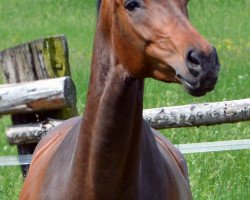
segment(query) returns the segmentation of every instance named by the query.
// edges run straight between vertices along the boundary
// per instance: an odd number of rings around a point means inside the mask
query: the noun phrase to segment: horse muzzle
[[[194,49],[189,49],[187,52],[185,61],[187,69],[185,74],[177,74],[177,77],[182,84],[191,95],[196,96],[202,96],[209,92],[213,90],[217,81],[218,75],[219,70],[220,66],[217,53],[215,48],[212,48],[211,52],[206,54],[202,52],[200,52]]]

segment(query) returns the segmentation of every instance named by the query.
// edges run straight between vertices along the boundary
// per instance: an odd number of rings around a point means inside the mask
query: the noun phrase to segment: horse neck
[[[126,196],[132,194],[136,196],[139,176],[139,165],[140,149],[143,97],[143,81],[132,77],[126,70],[123,65],[119,63],[119,59],[115,54],[112,48],[111,37],[104,36],[103,31],[98,31],[98,25],[95,38],[90,80],[85,111],[78,140],[78,150],[81,161],[82,171],[78,171],[85,177],[85,189],[92,192],[86,192],[87,195],[95,195],[95,197],[88,196],[87,199],[103,199],[103,197],[110,197],[107,199],[133,199],[132,196]]]

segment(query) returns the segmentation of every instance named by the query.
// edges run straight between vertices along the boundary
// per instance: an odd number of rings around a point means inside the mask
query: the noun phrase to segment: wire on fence
[[[184,154],[198,153],[215,152],[228,151],[237,150],[250,149],[250,139],[246,139],[244,140],[238,140],[226,141],[212,142],[196,143],[184,144],[180,144],[174,145]],[[20,156],[4,156],[0,157],[0,166],[6,166],[25,165],[30,164],[32,156],[33,155],[22,155]]]

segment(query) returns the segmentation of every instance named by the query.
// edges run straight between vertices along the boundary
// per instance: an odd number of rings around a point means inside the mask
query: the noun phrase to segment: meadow
[[[180,105],[193,103],[229,100],[246,98],[250,97],[250,11],[250,0],[190,0],[189,7],[190,20],[200,33],[216,47],[219,55],[221,66],[218,83],[215,90],[203,97],[197,98],[188,95],[180,85],[166,84],[149,79],[146,80],[144,103],[144,108]],[[85,100],[87,88],[92,49],[92,45],[96,19],[95,0],[21,0],[0,0],[0,50],[41,37],[62,34],[67,36],[69,46],[72,75],[77,88],[78,98],[78,111],[83,112],[85,105]],[[247,200],[250,196],[250,150],[233,151],[185,155],[189,167],[190,179],[194,200]],[[250,139],[250,122],[242,122],[241,123],[204,127],[161,130],[174,144],[183,143],[244,139]],[[21,171],[18,167],[0,167],[0,200],[16,200],[22,184]],[[0,156],[16,154],[16,148],[8,145],[5,136],[5,129],[10,123],[9,117],[1,117],[0,122]]]

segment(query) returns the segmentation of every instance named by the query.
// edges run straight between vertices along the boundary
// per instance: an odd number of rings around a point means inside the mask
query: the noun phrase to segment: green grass
[[[190,19],[199,32],[211,42],[218,49],[221,65],[220,77],[215,90],[206,96],[199,98],[192,97],[186,93],[180,85],[161,83],[150,79],[146,81],[144,107],[148,108],[162,106],[182,105],[192,103],[218,101],[246,98],[250,98],[250,25],[249,21],[250,15],[250,0],[191,0],[189,5]],[[89,0],[77,1],[59,0],[0,0],[0,50],[40,37],[63,33],[67,36],[70,50],[70,59],[73,78],[77,86],[78,98],[78,110],[83,111],[85,101],[95,23],[95,0]],[[241,150],[243,151],[196,154],[186,155],[190,173],[190,178],[194,199],[226,200],[231,199],[247,200],[250,196],[250,150]],[[240,123],[207,127],[193,128],[170,129],[161,131],[175,143],[184,143],[241,139],[250,138],[250,123],[245,121]],[[22,183],[21,173],[18,167],[1,167],[0,172],[0,200],[6,200],[16,199]],[[0,118],[0,156],[16,154],[16,149],[7,144],[4,133],[6,127],[11,123],[8,117]]]

